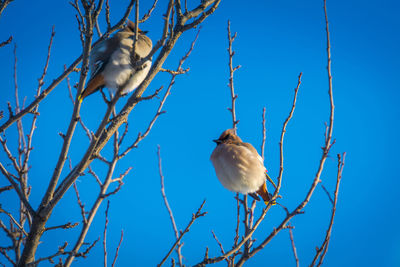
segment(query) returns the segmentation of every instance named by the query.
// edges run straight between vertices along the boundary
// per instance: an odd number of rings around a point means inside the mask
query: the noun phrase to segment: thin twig
[[[237,209],[236,218],[237,216],[236,223],[235,232],[234,243],[232,247],[233,248],[235,248],[237,246],[239,238],[240,217],[240,204],[239,193],[236,193],[235,197],[236,201],[236,211]],[[230,266],[233,266],[234,264],[236,254],[232,254],[232,255],[230,258]]]
[[[340,184],[342,176],[343,168],[345,163],[345,159],[346,153],[343,153],[343,155],[339,154],[337,155],[338,159],[337,173],[336,184],[334,195],[334,200],[332,204],[332,209],[330,221],[327,232],[326,233],[325,238],[321,246],[317,249],[316,254],[310,266],[315,266],[315,264],[319,257],[319,262],[317,266],[321,266],[323,262],[323,260],[327,252],[330,240],[332,228],[333,226],[337,203],[339,191]]]
[[[13,36],[10,36],[7,40],[0,43],[0,48],[6,45],[10,44],[13,38]]]
[[[92,175],[96,180],[100,187],[103,185],[103,184],[98,176],[93,170],[90,165],[88,168],[88,173]]]
[[[329,192],[321,182],[321,186],[327,195],[332,205],[334,204],[334,200],[332,198]]]
[[[173,213],[171,209],[165,192],[164,181],[164,176],[162,172],[162,165],[160,151],[160,145],[158,145],[157,148],[158,165],[160,178],[161,190],[161,191],[165,206],[167,209],[172,225],[176,240],[180,239],[179,238],[179,232],[177,228]],[[182,257],[181,250],[182,244],[178,243],[176,251],[178,256],[179,264],[179,266],[182,266]]]
[[[26,237],[28,235],[24,229],[23,226],[20,225],[11,214],[3,209],[2,208],[0,204],[0,213],[3,213],[7,215],[10,219],[19,229]]]
[[[265,147],[266,136],[266,132],[265,121],[266,123],[265,116],[266,109],[264,106],[262,114],[262,139],[261,152],[261,156],[263,160],[265,159],[264,155]]]
[[[80,208],[81,212],[81,214],[84,224],[88,223],[87,222],[85,207],[80,198],[79,192],[76,184],[76,181],[73,185],[76,195],[77,198],[77,202]]]
[[[180,242],[184,235],[188,232],[189,232],[190,228],[195,221],[200,217],[204,216],[208,213],[206,212],[202,212],[202,209],[206,201],[207,200],[204,200],[198,209],[195,214],[192,214],[192,218],[188,225],[187,226],[184,231],[181,232],[179,237],[175,242],[170,249],[167,254],[161,261],[157,266],[162,266],[168,258],[175,248]]]
[[[150,18],[151,15],[155,8],[157,4],[158,0],[155,0],[153,3],[152,7],[147,11],[139,21],[139,23],[143,23],[144,22],[149,18]]]
[[[73,105],[75,105],[75,101],[73,96],[71,87],[70,80],[69,76],[66,77],[68,92],[69,92],[69,96],[71,101]],[[79,118],[79,121],[81,125],[89,139],[90,142],[92,138],[92,136],[89,129],[86,127],[82,120],[81,115]],[[64,70],[66,70],[66,66],[64,64]]]
[[[110,18],[110,11],[109,0],[106,0],[106,7],[105,11],[106,10],[105,14],[107,26],[108,31],[111,27]]]
[[[283,149],[284,137],[286,132],[286,128],[293,115],[296,105],[298,91],[301,84],[301,80],[302,74],[301,72],[298,77],[298,82],[296,87],[294,91],[294,94],[292,106],[288,116],[283,124],[281,132],[281,135],[279,143],[280,157],[280,167],[279,174],[277,180],[278,180],[278,184],[273,195],[272,200],[273,201],[277,198],[282,184],[282,178],[284,167],[283,169],[284,158],[283,154]]]
[[[115,254],[114,259],[111,266],[114,267],[118,257],[119,250],[121,246],[123,239],[123,237],[124,233],[122,229],[121,231],[121,235],[119,243],[116,249],[116,250]]]
[[[0,253],[13,265],[11,266],[16,266],[16,264],[14,260],[12,260],[12,258],[7,254],[6,249],[2,248],[0,248]]]
[[[49,227],[44,230],[46,231],[58,229],[71,229],[75,227],[80,224],[78,222],[74,223],[68,222],[67,224],[56,226]]]
[[[29,202],[22,191],[20,189],[17,183],[13,180],[12,176],[4,167],[0,162],[0,170],[7,179],[11,184],[21,200],[32,217],[34,217],[36,213],[35,212],[31,206]]]
[[[17,172],[17,173],[21,173],[21,168],[17,161],[17,160],[13,155],[9,149],[6,143],[7,143],[7,141],[6,139],[2,140],[4,139],[0,136],[0,142],[3,147],[3,149],[7,156],[10,161],[11,161],[14,168]]]
[[[295,245],[294,240],[292,229],[292,227],[290,227],[287,229],[289,230],[289,234],[291,242],[292,249],[296,264],[296,267],[299,267],[299,258],[298,260],[297,250]],[[290,224],[288,225],[290,226]]]
[[[222,244],[218,239],[213,230],[211,230],[213,237],[216,241],[220,249],[222,254],[225,254],[225,252]],[[229,267],[230,262],[226,257],[225,261],[226,261],[228,265]]]
[[[230,21],[228,19],[228,24],[227,28],[228,32],[228,54],[229,58],[228,62],[229,72],[229,81],[228,85],[230,89],[231,95],[231,108],[227,109],[231,112],[232,118],[232,127],[236,134],[237,125],[239,121],[236,119],[236,115],[235,102],[238,96],[235,94],[234,87],[233,78],[234,72],[240,68],[241,66],[239,65],[235,67],[233,67],[233,57],[235,53],[232,48],[232,45],[237,35],[236,31],[235,34],[231,35],[230,25]]]
[[[13,188],[13,186],[9,185],[10,186],[5,186],[0,188],[0,194],[6,191],[12,190]]]
[[[104,267],[107,267],[107,248],[106,241],[107,231],[108,221],[109,223],[108,217],[108,213],[110,201],[108,199],[107,204],[107,206],[105,212],[105,223],[103,235],[103,243],[104,261]]]
[[[15,0],[4,0],[0,1],[0,17],[2,13],[7,6],[8,5]]]

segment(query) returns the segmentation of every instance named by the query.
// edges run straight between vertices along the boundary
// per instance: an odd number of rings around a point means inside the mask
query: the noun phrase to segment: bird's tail
[[[267,188],[266,183],[263,183],[259,189],[255,192],[265,201],[263,202],[267,205],[271,200],[272,195],[268,192]],[[274,201],[272,201],[271,205],[275,205],[277,203]]]
[[[89,82],[87,86],[78,97],[78,101],[81,103],[84,98],[100,89],[105,86],[105,81],[103,75],[99,74],[95,76],[89,81]]]
[[[261,184],[263,185],[255,192],[265,201],[263,202],[268,203],[270,201],[270,197],[266,187],[266,183]]]

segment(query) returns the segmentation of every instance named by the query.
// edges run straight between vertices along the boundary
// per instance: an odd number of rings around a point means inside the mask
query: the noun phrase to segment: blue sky
[[[118,262],[122,266],[153,266],[161,260],[174,241],[174,234],[161,196],[156,153],[158,143],[161,147],[166,192],[179,229],[184,228],[199,205],[205,198],[207,215],[196,222],[184,239],[183,255],[188,266],[202,260],[206,246],[210,248],[210,256],[219,255],[219,248],[211,233],[213,229],[227,251],[233,243],[236,208],[233,194],[222,187],[215,175],[209,157],[215,145],[211,140],[217,138],[223,130],[231,127],[231,118],[227,108],[230,104],[230,93],[228,88],[227,19],[231,19],[231,30],[239,33],[233,47],[236,53],[233,63],[243,65],[235,74],[237,100],[238,134],[259,149],[261,144],[261,111],[266,106],[266,124],[267,134],[265,163],[271,177],[277,177],[279,169],[279,140],[281,127],[289,111],[298,74],[304,72],[294,116],[288,126],[285,141],[285,169],[281,203],[291,210],[303,199],[316,172],[324,136],[324,124],[329,116],[328,84],[326,70],[326,41],[322,1],[291,1],[222,1],[217,11],[205,21],[194,51],[184,66],[191,68],[189,73],[178,77],[164,108],[166,113],[159,118],[148,137],[118,165],[115,175],[122,173],[129,165],[133,168],[120,192],[110,198],[108,237],[109,254],[113,255],[123,228],[125,233]],[[398,1],[327,1],[331,35],[333,84],[336,109],[334,132],[336,143],[332,149],[321,178],[328,190],[334,191],[337,153],[347,152],[336,217],[325,266],[400,266],[400,232],[395,223],[399,220],[398,195],[399,182],[398,143],[399,91],[398,74],[400,70]],[[17,43],[18,63],[18,81],[21,98],[27,96],[26,104],[31,102],[43,67],[52,24],[56,31],[46,85],[50,84],[81,52],[74,10],[66,1],[46,1],[36,2],[15,0],[0,17],[0,41],[14,35],[13,44],[0,49],[2,90],[3,95],[0,107],[7,114],[7,101],[14,103],[13,78],[13,46]],[[72,111],[65,80],[41,104],[31,161],[30,180],[32,187],[31,202],[37,207],[56,163],[62,144],[59,132],[66,132]],[[303,214],[292,219],[294,236],[301,265],[308,265],[322,241],[329,221],[331,203],[319,186]],[[282,231],[267,247],[248,262],[248,266],[294,266],[288,231]],[[134,140],[138,131],[143,131],[155,113],[159,100],[155,99],[138,105],[129,117],[130,133],[126,140]],[[53,213],[48,226],[81,221],[73,189],[69,191]],[[86,98],[80,111],[84,121],[91,130],[96,130],[106,108],[99,93]],[[52,254],[65,240],[73,243],[79,232],[79,226],[71,230],[46,233],[38,250],[40,256]],[[166,1],[160,1],[151,19],[141,26],[154,41],[160,34]],[[197,32],[189,30],[179,41],[165,64],[168,68],[175,68]],[[286,214],[275,205],[255,235],[258,241],[264,239]],[[78,180],[81,197],[88,208],[98,193],[98,187],[93,177],[85,176]],[[73,165],[78,162],[89,143],[83,132],[78,126],[70,153]],[[104,228],[104,202],[87,237],[88,243],[100,237]],[[86,260],[77,259],[76,266],[102,264],[102,247],[99,242]],[[0,202],[4,208],[13,209],[19,205],[13,192],[0,194]],[[114,24],[121,15],[127,1],[115,1],[111,5],[111,19]],[[170,80],[168,74],[160,73],[148,88],[147,95]],[[16,133],[14,125],[5,133],[11,148],[16,152]],[[141,1],[141,13],[147,11],[152,1]],[[104,174],[104,166],[96,163],[94,167],[99,175]],[[0,155],[1,162],[9,163],[3,151]],[[78,75],[72,74],[71,81],[76,83]],[[103,13],[100,28],[105,29]],[[0,185],[6,185],[5,178],[0,178]],[[124,104],[127,98],[122,98],[120,105]],[[62,176],[68,172],[67,165]]]

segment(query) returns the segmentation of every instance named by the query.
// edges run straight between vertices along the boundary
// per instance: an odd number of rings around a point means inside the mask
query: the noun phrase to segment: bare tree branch
[[[13,38],[13,36],[10,36],[8,40],[7,38],[7,40],[0,43],[0,48],[6,45],[10,44]]]
[[[7,254],[6,249],[2,248],[0,248],[0,253],[14,266],[16,265],[15,261],[13,261],[11,257]]]
[[[39,216],[35,217],[20,261],[18,266],[22,266],[33,259],[40,237],[43,232],[44,226],[50,215],[52,210],[59,199],[54,199],[56,186],[67,155],[74,130],[79,117],[80,104],[75,105],[70,125],[64,139],[63,147],[59,159],[48,188],[39,208]],[[78,94],[82,91],[88,70],[88,58],[90,51],[93,32],[93,26],[92,22],[93,16],[93,5],[88,6],[86,2],[81,2],[85,9],[85,23],[86,21],[85,43],[83,57],[82,70],[78,87]],[[129,14],[133,4],[133,1],[128,7],[122,20],[113,28],[109,31],[117,30],[124,22]],[[10,118],[10,124],[5,123],[2,127],[0,132],[9,126],[15,118]],[[39,97],[31,104],[32,108],[41,101],[36,101],[41,98]],[[59,82],[69,74],[65,72],[60,78]],[[72,66],[71,71],[72,71],[80,61],[80,57],[76,61],[76,65]],[[50,84],[50,90],[49,88],[42,92],[41,97],[47,90],[49,91],[53,89]],[[107,38],[109,34],[104,34],[101,38]],[[107,120],[111,110],[106,112]],[[103,129],[105,126],[105,120],[103,120]],[[101,129],[99,135],[102,131],[102,126]],[[117,98],[115,102],[119,99]]]
[[[79,192],[76,184],[76,181],[73,185],[76,194],[77,200],[77,202],[80,208],[81,212],[81,214],[83,221],[84,224],[87,224],[87,220],[86,215],[85,206],[81,201]]]
[[[33,213],[31,227],[21,257],[18,261],[17,266],[24,266],[33,262],[40,239],[45,230],[45,226],[53,210],[69,188],[91,163],[95,159],[100,159],[100,151],[114,134],[115,138],[114,147],[116,147],[113,160],[108,162],[108,172],[105,180],[101,185],[100,192],[87,217],[82,210],[85,217],[81,232],[72,250],[65,255],[69,255],[63,264],[68,267],[74,258],[85,253],[79,253],[80,248],[96,213],[103,199],[117,192],[122,186],[122,179],[112,179],[112,174],[120,157],[119,149],[118,128],[126,122],[129,114],[139,101],[143,100],[142,95],[152,80],[159,71],[178,39],[184,31],[196,26],[213,12],[214,12],[219,2],[215,0],[203,2],[191,11],[185,12],[185,15],[176,13],[178,23],[170,16],[174,14],[173,9],[173,1],[171,0],[168,5],[167,14],[162,37],[153,50],[149,58],[153,56],[156,51],[161,49],[146,78],[129,99],[121,111],[110,119],[121,93],[126,85],[121,86],[115,96],[110,102],[101,122],[92,137],[89,146],[81,159],[65,178],[60,179],[68,154],[77,123],[80,119],[80,102],[76,100],[68,129],[63,136],[63,145],[49,185],[36,213]],[[104,1],[99,0],[97,7],[94,1],[81,0],[74,3],[78,13],[78,19],[82,24],[80,29],[84,37],[83,54],[52,83],[37,96],[35,100],[26,107],[18,110],[14,116],[10,108],[10,118],[0,126],[0,132],[2,132],[15,122],[18,122],[25,115],[36,111],[39,103],[65,78],[74,70],[82,59],[82,65],[77,90],[78,96],[83,89],[88,71],[88,59],[92,45],[93,31],[96,26],[97,19]],[[134,3],[139,1],[131,0],[122,20],[103,35],[99,40],[103,40],[109,36],[111,32],[119,29],[129,15]],[[175,75],[186,72],[181,67],[189,52],[181,61],[177,71],[171,80],[171,87],[174,81]],[[114,181],[119,183],[114,191],[107,192],[108,187]],[[18,191],[18,187],[12,184],[14,177],[6,169],[10,182]],[[23,187],[20,195],[29,194]],[[156,120],[152,120],[148,129],[150,130]],[[140,135],[142,140],[150,131],[146,131],[144,135]],[[155,3],[148,13],[149,15],[155,7]],[[161,114],[161,110],[155,115],[155,119]],[[23,144],[23,135],[19,134],[20,138]],[[136,12],[136,22],[138,22],[138,12]],[[185,25],[190,19],[194,19],[189,24]],[[190,52],[193,49],[193,42]],[[22,201],[29,203],[22,198]]]
[[[4,167],[0,162],[0,170],[7,179],[11,184],[18,195],[20,199],[23,203],[28,211],[31,215],[32,217],[36,214],[29,202],[26,198],[24,194],[20,189],[17,183],[13,180],[12,176]]]
[[[123,238],[124,233],[122,229],[121,231],[121,235],[120,240],[115,253],[114,260],[113,259],[112,267],[114,267],[116,263],[118,256],[119,250],[121,246]]]
[[[3,213],[7,215],[10,219],[19,229],[26,237],[28,235],[24,229],[23,226],[20,225],[10,213],[4,210],[1,206],[1,203],[0,206],[0,213]]]
[[[148,12],[143,15],[143,16],[139,21],[139,23],[143,23],[144,22],[149,18],[150,18],[151,15],[155,8],[157,4],[158,0],[155,0],[153,3],[152,7],[148,10]]]
[[[73,96],[70,81],[69,76],[66,77],[68,92],[69,92],[69,96],[73,106],[74,104],[75,106],[75,101]],[[89,139],[90,142],[92,138],[90,131],[85,125],[83,122],[81,117],[79,117],[79,121],[81,125],[81,126],[84,130]],[[66,66],[64,64],[64,70],[66,70]]]
[[[332,205],[332,209],[330,221],[326,235],[324,240],[321,246],[317,250],[316,254],[310,266],[315,266],[316,262],[319,257],[319,262],[317,266],[321,266],[324,258],[328,249],[329,244],[333,225],[336,212],[336,208],[338,197],[340,184],[342,176],[343,168],[345,163],[345,159],[346,153],[343,153],[343,155],[339,154],[337,155],[338,159],[338,167],[335,191],[334,194],[334,199]]]
[[[15,0],[1,0],[0,3],[0,17],[2,13],[7,6],[8,5]]]
[[[239,236],[240,218],[240,202],[239,193],[236,193],[235,198],[236,198],[237,216],[235,231],[234,243],[232,247],[233,248],[235,248],[238,244]],[[234,264],[236,254],[232,254],[232,255],[230,258],[230,265],[233,266]]]
[[[235,67],[233,67],[233,57],[235,53],[232,49],[232,45],[237,36],[237,32],[233,35],[231,35],[230,25],[230,21],[228,19],[228,28],[227,26],[228,34],[228,51],[229,59],[228,64],[230,76],[229,77],[229,83],[228,85],[230,89],[231,93],[231,108],[228,108],[232,115],[232,121],[233,125],[232,127],[235,131],[236,134],[236,126],[240,120],[236,120],[235,102],[238,96],[235,93],[234,89],[233,78],[234,72],[240,68],[241,66],[239,65]]]
[[[56,226],[46,228],[45,231],[53,230],[58,229],[70,229],[75,227],[80,224],[78,222],[74,223],[68,222],[67,224]]]
[[[107,267],[107,246],[106,244],[107,228],[109,221],[108,217],[108,213],[110,201],[108,199],[107,204],[107,206],[105,212],[105,223],[103,235],[103,245],[104,263],[104,267]]]
[[[158,165],[159,169],[160,180],[162,197],[163,197],[164,203],[166,207],[171,221],[176,240],[180,239],[179,238],[179,232],[176,225],[172,210],[171,209],[165,192],[164,181],[164,176],[162,172],[162,168],[160,150],[160,145],[158,145],[157,148]],[[182,259],[181,248],[183,244],[178,242],[176,250],[178,257],[179,262],[179,266],[182,266]]]
[[[289,227],[288,230],[289,230],[289,234],[291,242],[292,249],[296,264],[296,267],[299,267],[299,260],[297,254],[297,250],[295,245],[294,240],[292,229],[292,227]],[[290,226],[290,225],[291,224],[287,225]]]
[[[327,195],[329,199],[329,200],[333,206],[334,203],[334,200],[332,198],[330,194],[323,184],[321,182],[321,186]]]
[[[291,110],[282,127],[281,135],[279,144],[280,152],[280,168],[278,178],[277,177],[278,184],[273,195],[272,201],[274,201],[277,197],[281,187],[282,183],[282,177],[284,168],[283,167],[284,158],[283,153],[283,146],[284,136],[286,132],[286,128],[293,115],[295,109],[298,91],[301,84],[301,80],[302,74],[301,72],[298,77],[298,81],[297,86],[294,91],[295,91]]]
[[[6,191],[14,189],[13,188],[13,186],[9,185],[10,186],[5,186],[0,188],[0,194]]]
[[[225,254],[225,252],[222,244],[218,239],[213,230],[211,231],[213,236],[213,237],[216,241],[217,243],[220,248],[222,254]],[[229,267],[230,263],[230,262],[226,257],[225,261],[226,261]]]
[[[265,148],[266,134],[265,119],[265,115],[266,109],[264,106],[262,114],[262,139],[261,152],[261,156],[263,160],[265,159],[264,154]]]
[[[184,235],[188,232],[189,232],[190,228],[195,221],[200,217],[204,216],[208,213],[206,212],[202,212],[202,209],[206,201],[204,200],[200,206],[195,214],[192,214],[192,218],[191,220],[183,232],[181,232],[179,237],[175,242],[170,249],[167,254],[161,261],[157,266],[162,266],[168,258],[175,248],[180,242]]]

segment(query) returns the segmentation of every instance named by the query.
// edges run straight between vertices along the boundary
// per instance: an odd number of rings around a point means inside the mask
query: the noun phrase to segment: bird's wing
[[[250,150],[253,155],[259,160],[262,165],[264,165],[263,159],[262,158],[258,153],[256,149],[249,143],[245,143],[243,142],[238,145],[240,145],[245,147]]]
[[[114,36],[101,42],[94,47],[90,55],[90,70],[91,72],[90,79],[93,79],[94,77],[102,72],[109,61],[114,51],[118,48],[120,41],[118,35],[114,35]]]
[[[78,98],[80,102],[87,96],[95,92],[99,89],[105,86],[104,76],[102,73],[105,67],[108,63],[113,53],[118,47],[120,41],[118,35],[114,35],[114,36],[99,43],[92,49],[90,56],[89,68],[91,73],[90,78],[86,87]]]
[[[262,158],[258,153],[256,149],[249,143],[242,143],[242,145],[246,147],[255,155],[257,155],[257,158],[262,165],[264,166],[264,162]],[[266,169],[265,176],[266,174],[266,178],[275,188],[276,189],[277,187],[273,180],[270,178]]]

